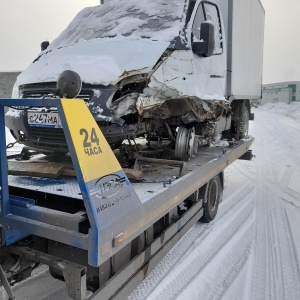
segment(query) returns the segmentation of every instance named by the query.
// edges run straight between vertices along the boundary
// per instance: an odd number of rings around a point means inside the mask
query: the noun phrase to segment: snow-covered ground
[[[226,179],[224,197],[216,219],[209,224],[196,224],[130,296],[129,300],[154,299],[199,299],[203,300],[210,299],[283,300],[295,300],[300,299],[300,159],[300,102],[292,105],[278,104],[254,109],[255,121],[250,123],[250,134],[256,137],[252,152],[257,156],[251,161],[238,161],[226,169],[225,174]],[[62,283],[56,283],[43,272],[37,278],[15,288],[16,300],[47,299],[55,300],[66,299],[61,292],[63,288]],[[31,281],[39,291],[39,298],[32,298],[31,291],[28,287]],[[47,286],[52,294],[47,294]]]

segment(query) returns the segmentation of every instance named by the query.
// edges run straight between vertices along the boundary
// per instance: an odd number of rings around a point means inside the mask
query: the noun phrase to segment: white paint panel
[[[149,86],[161,90],[165,85],[169,88],[175,90],[174,97],[176,98],[182,96],[195,96],[201,99],[208,100],[225,100],[224,96],[225,82],[224,78],[226,74],[225,65],[224,53],[220,55],[216,55],[209,57],[200,57],[196,55],[190,50],[186,51],[174,51],[153,74]],[[220,78],[211,78],[211,75],[216,75],[223,76]]]

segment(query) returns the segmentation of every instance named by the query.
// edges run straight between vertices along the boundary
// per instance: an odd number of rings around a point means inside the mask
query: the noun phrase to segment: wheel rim
[[[198,138],[195,134],[195,130],[194,127],[189,129],[185,128],[186,127],[181,126],[178,130],[175,143],[175,158],[179,160],[188,160],[193,157],[194,154],[197,153],[198,147]]]

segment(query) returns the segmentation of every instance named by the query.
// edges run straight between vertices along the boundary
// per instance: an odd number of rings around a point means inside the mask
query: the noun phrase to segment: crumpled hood
[[[140,40],[132,40],[128,39],[120,40],[112,40],[108,38],[106,39],[97,39],[86,42],[74,44],[61,48],[42,52],[40,57],[34,62],[23,72],[17,77],[17,85],[45,82],[56,82],[60,74],[65,70],[72,70],[78,73],[84,83],[107,85],[116,83],[123,77],[133,74],[146,73],[150,71],[169,45],[169,42],[162,41]]]

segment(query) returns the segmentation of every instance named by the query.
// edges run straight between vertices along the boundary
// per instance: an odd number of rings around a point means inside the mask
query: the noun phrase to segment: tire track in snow
[[[141,300],[145,299],[168,274],[176,265],[180,259],[190,251],[198,246],[201,246],[202,241],[208,236],[209,236],[216,222],[220,223],[228,214],[234,212],[232,211],[240,210],[244,203],[241,199],[243,199],[253,192],[253,188],[248,185],[243,185],[220,204],[218,213],[215,220],[209,224],[199,223],[195,224],[173,249],[166,255],[160,263],[144,280],[132,293],[127,299],[134,300],[136,299]]]
[[[293,238],[292,238],[290,234],[289,236],[291,245],[292,245],[293,254],[293,258],[294,256],[297,263],[296,267],[297,271],[296,276],[298,275],[298,278],[300,278],[300,262],[296,253],[297,253],[295,242]],[[287,222],[289,232],[292,232],[291,227],[291,225],[288,217],[287,212],[285,209],[284,211]],[[300,300],[300,297],[299,298]]]
[[[159,286],[151,293],[147,299],[165,299],[163,300],[171,299],[175,299],[186,287],[220,252],[222,250],[229,244],[232,238],[237,236],[237,233],[244,224],[252,221],[250,220],[253,209],[253,194],[243,202],[243,206],[232,214],[221,224],[216,225],[212,233],[203,241],[201,240],[201,245],[198,247],[193,249],[186,258],[179,262],[177,266],[172,271],[165,280],[163,280]],[[235,247],[236,251],[241,251],[244,253],[241,248]]]
[[[270,241],[271,239],[266,228],[268,225],[268,221],[264,216],[269,215],[269,211],[268,206],[266,201],[257,201],[256,206],[257,218],[256,234],[256,238],[255,251],[253,261],[254,261],[253,272],[250,276],[252,283],[250,294],[247,298],[250,299],[274,299],[274,292],[275,288],[271,285],[274,284],[274,278],[270,279],[269,276],[275,272],[270,272],[273,265],[270,261],[275,261],[267,255],[270,253],[269,248]],[[270,254],[273,256],[273,253]],[[265,296],[269,295],[269,297]]]
[[[279,191],[283,198],[284,194],[288,196],[292,193],[293,197],[300,197],[299,193],[293,193],[287,186],[293,170],[295,166],[299,168],[300,166],[299,156],[294,149],[299,149],[300,143],[295,136],[299,135],[298,130],[287,126],[280,126],[278,123],[278,119],[270,119],[271,122],[269,130],[256,130],[254,135],[256,140],[253,147],[254,153],[258,155],[254,160],[254,165],[261,164],[269,169],[269,172],[265,172],[265,177],[258,178],[257,171],[253,168],[254,173],[249,170],[247,162],[240,162],[236,164],[233,164],[233,168],[248,178],[257,186],[259,186],[263,189],[268,190],[270,195],[274,196],[274,186],[278,187],[280,184],[280,189]],[[260,112],[256,116],[256,120],[257,128],[262,128],[266,126],[264,118],[266,113],[264,112]],[[276,178],[282,173],[282,178]],[[276,129],[277,135],[272,134]],[[282,147],[282,143],[287,146]]]
[[[280,184],[277,174],[271,166],[270,156],[267,155],[265,158],[267,162],[269,174],[274,184],[276,195],[282,196],[277,199],[269,199],[269,205],[273,218],[271,218],[272,222],[272,226],[270,228],[273,232],[275,248],[278,267],[279,276],[274,279],[281,282],[275,286],[280,288],[278,295],[282,292],[282,298],[278,297],[277,299],[300,299],[300,285],[299,280],[300,278],[299,267],[294,246],[295,245],[292,237],[286,212],[286,209],[278,199],[282,199],[283,197],[282,184]],[[284,173],[283,180],[285,180],[288,173]]]
[[[200,276],[196,277],[178,297],[178,299],[197,299],[216,300],[221,299],[224,294],[234,281],[247,261],[252,248],[254,228],[252,222],[241,228],[239,234],[234,236],[232,241],[231,247],[226,250],[222,250],[222,253],[206,266],[204,270],[201,272]],[[212,275],[214,279],[213,284],[210,282],[205,282],[205,278],[211,277]]]
[[[256,213],[257,211],[256,239],[253,257],[254,264],[251,278],[252,284],[247,298],[250,299],[290,300],[295,299],[300,299],[299,267],[296,255],[295,246],[289,225],[289,222],[286,213],[286,209],[281,200],[287,189],[283,183],[288,180],[289,172],[284,171],[282,178],[279,180],[276,169],[272,163],[268,154],[266,151],[261,151],[257,169],[257,182],[263,182],[257,190]]]
[[[253,259],[254,263],[252,274],[252,281],[250,295],[246,298],[251,299],[263,300],[268,299],[277,300],[288,299],[286,300],[300,299],[299,269],[293,242],[292,238],[290,234],[289,225],[285,213],[285,209],[275,200],[259,189],[257,200],[257,221],[255,250]]]

